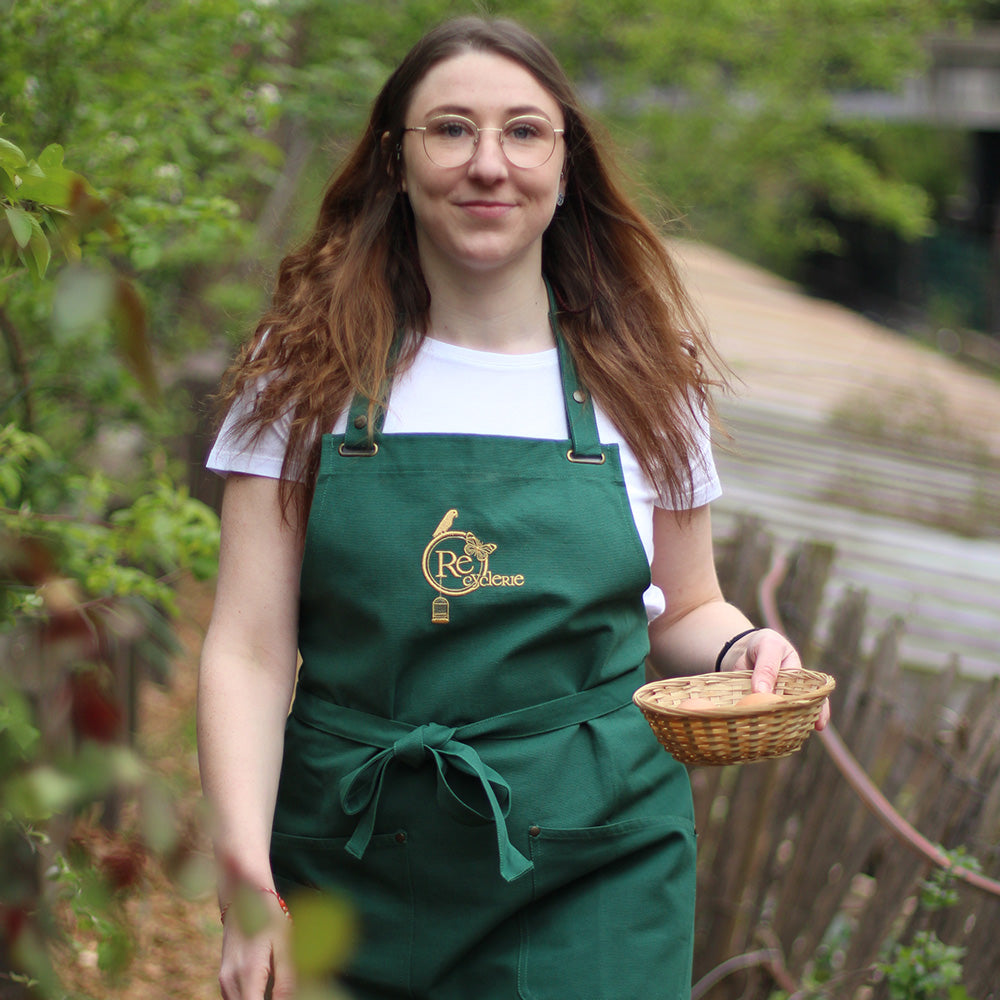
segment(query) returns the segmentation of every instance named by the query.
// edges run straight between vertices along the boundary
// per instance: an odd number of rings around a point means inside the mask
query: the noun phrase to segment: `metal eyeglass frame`
[[[556,137],[565,134],[566,129],[553,127],[548,119],[540,115],[517,115],[507,121],[500,127],[481,127],[465,116],[456,114],[434,115],[425,126],[403,127],[402,132],[422,132],[422,146],[428,159],[442,169],[453,169],[468,164],[474,157],[478,148],[480,133],[490,131],[498,132],[500,148],[507,162],[518,169],[536,169],[549,161],[554,153],[556,146]],[[511,124],[524,120],[533,122],[542,121],[552,129],[553,139],[552,146],[547,156],[541,162],[525,167],[511,160],[504,146],[503,137],[505,131]],[[438,119],[455,120],[468,124],[474,131],[473,146],[468,158],[459,163],[447,166],[439,163],[431,157],[426,145],[426,134],[432,123]]]

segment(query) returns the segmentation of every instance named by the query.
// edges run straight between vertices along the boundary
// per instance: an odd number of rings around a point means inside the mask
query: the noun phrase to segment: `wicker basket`
[[[782,703],[764,706],[738,706],[734,703],[750,692],[751,671],[735,671],[659,680],[646,684],[635,692],[633,700],[643,713],[660,743],[678,760],[685,764],[719,765],[748,762],[785,756],[798,750],[814,727],[824,701],[835,688],[835,680],[827,674],[803,669],[780,671],[774,691],[786,697]],[[713,702],[712,708],[676,708],[679,703],[697,696]]]

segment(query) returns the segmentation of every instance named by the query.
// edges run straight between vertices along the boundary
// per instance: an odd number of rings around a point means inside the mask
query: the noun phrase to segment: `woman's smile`
[[[500,219],[510,213],[515,207],[514,202],[480,199],[471,199],[458,202],[459,207],[471,215],[486,220]]]

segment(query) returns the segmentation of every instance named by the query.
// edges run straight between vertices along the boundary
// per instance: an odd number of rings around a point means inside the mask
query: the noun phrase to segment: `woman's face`
[[[541,238],[555,211],[557,197],[564,188],[565,145],[562,136],[557,134],[551,156],[539,166],[522,167],[511,164],[500,145],[500,131],[482,131],[470,161],[458,166],[441,166],[429,160],[421,132],[409,131],[403,133],[401,157],[402,183],[414,213],[421,266],[428,281],[497,269],[525,268],[530,272],[541,273]],[[521,65],[495,53],[467,51],[434,65],[415,88],[404,124],[409,128],[423,126],[431,119],[442,114],[459,115],[482,129],[501,129],[510,119],[524,115],[546,119],[555,130],[564,128],[563,114],[557,100]],[[461,129],[449,125],[449,134],[462,135]]]

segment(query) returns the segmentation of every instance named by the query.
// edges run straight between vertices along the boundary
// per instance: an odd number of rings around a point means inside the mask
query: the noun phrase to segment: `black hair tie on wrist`
[[[762,630],[762,627],[754,627],[741,632],[730,639],[724,644],[717,658],[715,665],[715,672],[720,672],[724,658],[733,645],[741,639],[754,632]]]

